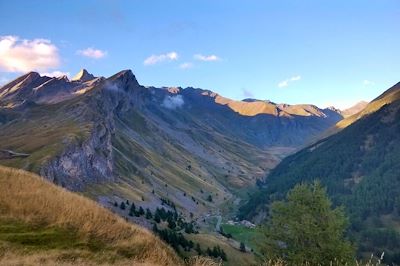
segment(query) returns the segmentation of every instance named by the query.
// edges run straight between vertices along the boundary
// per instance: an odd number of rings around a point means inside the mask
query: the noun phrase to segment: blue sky
[[[65,72],[72,76],[82,68],[86,68],[95,75],[109,76],[123,69],[132,69],[141,84],[157,86],[190,86],[213,90],[224,96],[235,99],[256,98],[288,103],[312,103],[322,107],[332,105],[343,108],[361,100],[370,100],[400,80],[400,0],[359,0],[311,1],[306,0],[222,1],[217,0],[189,1],[117,1],[113,0],[85,1],[44,1],[0,0],[0,79],[1,84],[29,70],[36,70],[42,73]]]

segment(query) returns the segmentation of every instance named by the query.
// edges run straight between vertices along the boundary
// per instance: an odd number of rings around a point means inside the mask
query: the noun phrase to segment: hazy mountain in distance
[[[368,102],[364,101],[361,101],[348,108],[341,111],[341,113],[345,118],[353,115],[360,112],[361,111],[368,105]]]

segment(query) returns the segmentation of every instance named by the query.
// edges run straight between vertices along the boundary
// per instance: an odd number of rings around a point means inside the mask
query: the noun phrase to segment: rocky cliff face
[[[86,184],[98,183],[106,181],[110,182],[115,180],[113,172],[113,165],[111,151],[111,134],[110,129],[106,126],[98,124],[95,128],[88,140],[81,144],[77,144],[67,145],[61,154],[53,158],[41,167],[40,174],[55,183],[73,190],[83,190]]]
[[[82,142],[64,143],[64,149],[61,154],[49,160],[40,170],[40,174],[55,183],[73,190],[83,190],[87,184],[115,181],[114,165],[112,152],[113,148],[112,143],[112,137],[115,133],[114,116],[122,114],[133,104],[132,101],[137,98],[137,92],[141,89],[132,72],[130,70],[120,72],[104,82],[97,88],[82,99],[85,105],[86,109],[93,111],[85,114],[83,110],[75,110],[73,111],[85,116],[84,119],[92,123],[89,137]],[[79,105],[72,108],[83,108]],[[82,79],[88,75],[84,73]]]

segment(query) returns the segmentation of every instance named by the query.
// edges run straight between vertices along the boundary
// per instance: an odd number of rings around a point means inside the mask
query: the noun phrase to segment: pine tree
[[[240,242],[240,251],[242,252],[246,252],[246,248],[244,243],[242,242]]]
[[[158,233],[159,231],[157,225],[158,224],[153,224],[153,232]]]
[[[159,214],[158,209],[157,209],[154,216],[154,220],[156,223],[160,223],[161,219]]]
[[[222,249],[221,248],[220,256],[223,261],[227,261],[227,256],[224,250]]]
[[[146,208],[146,214],[145,218],[148,219],[152,219],[152,214],[149,208]]]
[[[143,215],[145,213],[143,208],[140,206],[139,209],[138,214],[139,212],[139,216]]]
[[[206,253],[208,256],[212,256],[212,252],[209,247],[207,247],[206,252]]]
[[[126,208],[125,204],[126,203],[122,202],[120,204],[120,209],[125,210]]]
[[[211,195],[208,195],[207,200],[210,202],[214,201],[213,200]]]
[[[195,249],[198,254],[198,255],[202,255],[202,251],[199,243],[196,243]]]
[[[176,228],[176,224],[173,220],[171,216],[169,216],[167,220],[168,224],[168,226],[170,229],[174,229]]]
[[[263,231],[265,238],[261,247],[262,251],[269,257],[266,259],[280,259],[284,258],[289,265],[301,265],[305,264],[314,265],[328,265],[336,260],[341,264],[349,263],[353,261],[354,255],[354,250],[350,243],[344,238],[344,234],[347,224],[347,219],[342,208],[332,209],[332,205],[327,195],[325,190],[317,181],[310,185],[303,184],[295,186],[292,190],[287,193],[286,200],[282,201],[277,201],[272,204],[270,211],[270,218]]]
[[[136,208],[134,202],[132,202],[130,209],[130,210],[133,214],[136,210]]]

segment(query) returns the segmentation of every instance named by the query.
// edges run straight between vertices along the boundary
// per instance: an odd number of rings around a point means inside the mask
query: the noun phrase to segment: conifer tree
[[[268,259],[284,259],[289,265],[328,265],[332,262],[338,261],[340,265],[353,262],[354,258],[354,250],[349,241],[344,238],[344,235],[348,221],[343,210],[341,207],[333,209],[325,190],[319,182],[315,182],[311,185],[301,184],[295,186],[292,190],[287,193],[286,200],[282,201],[277,201],[272,204],[270,211],[270,218],[263,231],[265,239],[260,246],[267,258]]]

